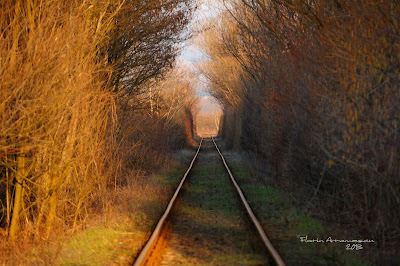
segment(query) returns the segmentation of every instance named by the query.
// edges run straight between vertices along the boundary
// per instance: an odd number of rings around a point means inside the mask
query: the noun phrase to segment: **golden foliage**
[[[121,164],[128,164],[139,169],[142,152],[138,147],[147,140],[147,147],[155,158],[144,158],[148,162],[164,156],[166,152],[156,153],[164,145],[150,148],[151,139],[159,137],[152,129],[157,128],[163,137],[160,141],[165,141],[168,134],[174,135],[183,127],[177,115],[191,96],[190,87],[181,84],[188,92],[173,100],[156,91],[147,99],[144,87],[137,95],[116,95],[115,80],[129,78],[121,74],[119,67],[129,68],[131,66],[114,61],[116,55],[113,44],[128,36],[120,36],[129,26],[126,21],[137,20],[147,12],[148,8],[141,9],[142,3],[123,0],[95,1],[64,1],[1,1],[0,22],[1,33],[0,50],[0,195],[1,204],[0,225],[10,241],[16,240],[22,232],[39,240],[48,237],[53,229],[75,230],[81,222],[87,218],[90,207],[102,205],[101,197],[112,184],[116,185],[124,182],[121,178]],[[147,54],[147,61],[139,60],[141,68],[151,68],[151,75],[142,75],[140,85],[152,84],[173,60],[177,51],[171,51],[166,58],[160,58],[159,53],[172,48],[188,21],[188,15],[179,15],[183,6],[178,3],[167,12],[162,8],[166,1],[152,1],[145,4],[152,7],[151,12],[159,12],[158,19],[169,18],[168,23],[159,23],[156,28],[146,25],[144,34],[170,33],[168,44],[157,41]],[[145,37],[133,36],[129,47],[124,47],[124,52],[131,51],[132,47],[148,43]],[[122,124],[127,116],[134,113],[132,124],[133,128]],[[147,105],[154,102],[157,115],[149,114]],[[141,103],[134,106],[123,105],[126,98],[129,103]],[[174,146],[178,140],[170,142],[164,149]],[[157,56],[148,56],[157,49]],[[135,17],[125,17],[135,11]],[[137,131],[146,132],[138,136]]]

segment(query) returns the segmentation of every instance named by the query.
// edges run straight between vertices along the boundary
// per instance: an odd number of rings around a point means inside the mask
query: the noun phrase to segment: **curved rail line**
[[[191,162],[168,205],[164,213],[159,221],[156,226],[153,232],[148,241],[140,253],[133,265],[136,266],[141,265],[145,265],[151,255],[151,252],[155,246],[157,242],[157,240],[161,233],[161,231],[165,224],[168,216],[188,175],[200,151],[203,140],[202,138],[196,153]],[[273,246],[271,242],[262,228],[259,222],[255,216],[243,193],[232,174],[228,166],[224,157],[218,147],[213,137],[211,137],[214,144],[219,154],[228,173],[233,184],[237,191],[244,206],[246,210],[265,246],[269,252],[275,262],[279,266],[284,266],[285,264],[281,257],[277,251]]]
[[[162,229],[169,214],[174,204],[183,185],[190,171],[191,170],[200,150],[202,142],[203,142],[203,138],[202,138],[196,153],[191,162],[189,166],[170,201],[164,213],[157,224],[151,236],[146,244],[135,261],[134,266],[139,265],[144,265],[150,254],[150,252],[160,234]]]
[[[270,253],[274,260],[277,265],[281,266],[286,265],[277,251],[273,246],[271,242],[262,228],[258,220],[255,216],[244,195],[231,172],[226,162],[224,157],[220,151],[213,137],[212,136],[212,140],[219,154],[228,173],[239,195],[242,202],[246,209],[248,214],[256,228],[265,246]]]

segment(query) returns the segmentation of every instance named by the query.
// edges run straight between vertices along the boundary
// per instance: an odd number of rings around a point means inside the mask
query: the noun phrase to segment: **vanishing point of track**
[[[163,230],[166,226],[168,218],[172,215],[171,211],[186,180],[188,175],[192,168],[201,149],[203,139],[201,139],[199,146],[188,168],[180,182],[175,192],[170,200],[164,213],[158,222],[149,239],[137,257],[133,265],[145,265],[154,264],[153,257],[156,252],[155,251],[162,241],[161,239]],[[213,137],[212,141],[222,161],[234,187],[240,198],[240,200],[255,228],[266,249],[276,265],[285,265],[281,257],[270,241],[254,214],[243,193],[240,187],[237,183],[228,166],[224,157],[214,139]]]

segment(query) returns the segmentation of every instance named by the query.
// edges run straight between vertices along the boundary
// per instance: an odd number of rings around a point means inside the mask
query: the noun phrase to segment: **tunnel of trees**
[[[207,52],[208,60],[200,64],[200,68],[212,83],[211,93],[224,105],[222,136],[236,149],[241,148],[249,151],[269,173],[265,178],[289,192],[302,191],[293,196],[299,204],[331,222],[346,225],[357,225],[356,232],[379,239],[380,245],[390,246],[398,240],[400,229],[400,213],[394,210],[400,205],[400,148],[399,129],[400,77],[399,28],[400,6],[398,1],[318,1],[286,0],[282,1],[246,0],[221,0],[223,7],[220,16],[209,22],[198,44]]]
[[[75,1],[4,0],[0,2],[0,232],[11,244],[23,236],[39,241],[48,238],[54,229],[73,231],[83,224],[90,213],[105,209],[107,193],[129,183],[129,173],[136,169],[145,171],[168,164],[171,152],[196,144],[197,126],[206,128],[213,122],[213,134],[219,133],[232,149],[244,151],[253,159],[254,165],[267,173],[263,182],[269,183],[292,195],[293,200],[305,210],[331,223],[342,224],[374,239],[383,247],[393,247],[398,242],[400,228],[400,201],[400,26],[400,5],[398,1],[290,0],[221,0],[220,14],[202,25],[197,42],[207,55],[196,67],[209,81],[209,92],[222,106],[223,114],[199,114],[198,99],[189,70],[176,64],[182,42],[191,37],[188,27],[198,3],[188,0],[137,0]]]

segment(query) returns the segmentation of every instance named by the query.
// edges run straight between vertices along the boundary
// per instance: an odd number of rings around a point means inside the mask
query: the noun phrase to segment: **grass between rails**
[[[330,243],[325,241],[330,237],[333,239],[353,239],[353,237],[346,237],[343,233],[333,229],[325,225],[320,221],[307,215],[293,204],[287,195],[270,186],[263,184],[258,173],[248,167],[246,162],[241,159],[240,155],[229,152],[223,152],[230,168],[250,204],[267,234],[282,256],[285,262],[289,265],[369,265],[370,263],[362,259],[362,251],[346,250],[346,243]],[[324,240],[324,243],[302,243],[299,236],[308,236],[308,239],[317,239]],[[374,244],[367,243],[362,246],[365,249]]]
[[[172,225],[170,240],[166,251],[163,256],[163,265],[172,265],[176,264],[189,265],[263,265],[268,264],[268,259],[262,252],[258,252],[259,240],[251,231],[236,196],[234,189],[229,182],[229,178],[217,154],[215,149],[204,149],[200,153],[197,161],[190,175],[181,201]]]

